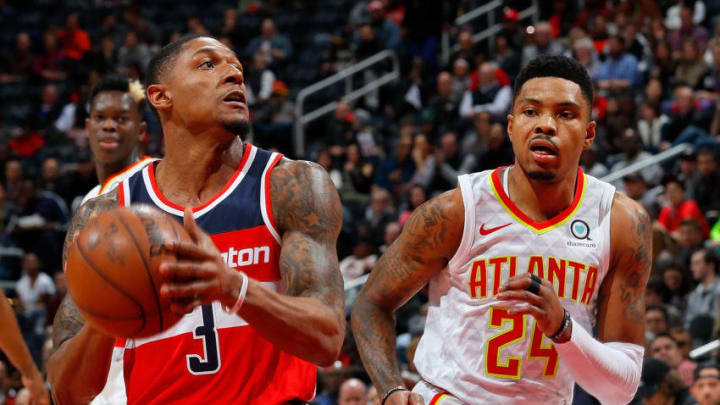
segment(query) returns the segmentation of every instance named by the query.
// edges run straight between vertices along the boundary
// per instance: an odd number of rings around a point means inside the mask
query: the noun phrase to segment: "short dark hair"
[[[160,83],[160,78],[169,66],[170,64],[174,62],[178,54],[186,43],[197,38],[205,37],[210,38],[214,38],[206,35],[192,34],[188,34],[166,45],[156,54],[152,57],[148,65],[146,80],[146,88],[151,85]]]
[[[575,60],[564,56],[540,56],[530,61],[528,65],[519,72],[514,84],[514,98],[516,98],[525,82],[534,78],[545,77],[556,77],[571,81],[579,85],[582,93],[588,103],[588,107],[592,110],[593,100],[593,86],[592,81],[585,67]]]
[[[656,310],[662,313],[664,319],[667,324],[669,325],[669,315],[667,310],[663,305],[659,304],[648,304],[646,308],[646,313],[653,310]],[[671,338],[673,337],[668,334],[664,334],[668,336]],[[662,334],[657,334],[658,338],[659,336],[664,335]]]
[[[708,264],[711,264],[715,273],[717,273],[718,262],[718,258],[714,250],[710,248],[702,248],[697,251],[703,252],[703,261]]]
[[[111,73],[103,76],[100,78],[91,91],[89,102],[90,107],[92,110],[92,105],[95,98],[98,94],[105,92],[117,91],[125,93],[130,92],[130,83],[131,81],[129,77],[125,75],[115,73]],[[145,110],[145,97],[136,102],[140,115],[142,116]]]
[[[717,362],[713,361],[709,361],[707,362],[698,364],[694,371],[693,376],[694,376],[693,380],[698,380],[700,377],[700,373],[702,370],[709,369],[714,369],[720,371],[720,366]]]

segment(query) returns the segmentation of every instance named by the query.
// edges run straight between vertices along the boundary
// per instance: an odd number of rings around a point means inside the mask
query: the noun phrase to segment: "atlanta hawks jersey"
[[[436,388],[426,400],[431,401],[434,395],[447,394],[463,404],[571,404],[574,380],[563,364],[551,342],[538,328],[531,315],[510,315],[507,310],[519,302],[501,301],[495,298],[499,288],[508,278],[527,271],[551,282],[562,304],[570,313],[576,327],[582,327],[592,333],[596,317],[597,291],[608,271],[610,244],[610,213],[615,190],[613,186],[586,175],[578,168],[574,199],[569,207],[551,220],[535,222],[518,209],[508,195],[507,176],[509,169],[501,168],[496,170],[460,176],[459,183],[465,209],[464,231],[458,250],[445,269],[429,282],[430,300],[425,329],[414,359],[417,368],[425,381]]]
[[[145,166],[151,162],[158,160],[157,158],[152,158],[148,156],[143,157],[143,158],[119,172],[111,176],[102,183],[104,184],[99,184],[89,191],[82,199],[81,204],[82,204],[91,199],[97,197],[115,189],[122,180],[133,175],[135,173],[141,170]]]
[[[125,348],[123,357],[125,390],[128,404],[260,404],[279,404],[294,400],[308,401],[314,397],[317,366],[282,351],[263,338],[239,316],[224,312],[219,302],[195,309],[166,331],[151,337],[117,342]],[[270,172],[282,157],[246,143],[241,163],[227,185],[210,201],[193,209],[193,215],[199,226],[210,235],[228,266],[242,271],[268,288],[281,292],[279,267],[280,237],[274,225],[269,192]],[[154,172],[157,164],[153,163],[122,182],[118,189],[120,204],[126,206],[137,203],[153,205],[181,221],[184,209],[165,198],[156,185]]]

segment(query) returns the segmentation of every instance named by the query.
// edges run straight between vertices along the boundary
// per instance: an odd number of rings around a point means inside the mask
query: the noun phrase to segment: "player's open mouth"
[[[223,98],[223,102],[235,106],[240,107],[245,106],[246,101],[243,92],[238,90],[236,90],[229,93]]]
[[[103,149],[115,149],[119,146],[120,142],[119,143],[119,138],[114,136],[106,136],[99,139],[99,146]]]
[[[537,155],[552,156],[557,156],[557,150],[555,146],[550,142],[546,140],[542,139],[536,139],[532,141],[531,140],[530,149],[532,153]]]

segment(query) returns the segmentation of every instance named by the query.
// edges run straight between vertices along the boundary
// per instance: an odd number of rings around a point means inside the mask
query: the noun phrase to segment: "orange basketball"
[[[68,289],[77,308],[91,325],[111,335],[119,337],[142,337],[159,333],[176,323],[182,316],[169,312],[170,301],[161,298],[159,292],[161,281],[158,269],[160,262],[176,258],[161,247],[167,242],[177,240],[191,240],[178,221],[154,208],[147,205],[135,205],[128,208],[120,207],[101,213],[90,221],[75,239],[68,256],[66,270]]]

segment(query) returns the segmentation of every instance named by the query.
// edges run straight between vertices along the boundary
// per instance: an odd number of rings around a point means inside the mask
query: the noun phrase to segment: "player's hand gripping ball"
[[[175,260],[175,256],[164,248],[164,244],[176,241],[190,241],[189,237],[180,222],[152,207],[145,205],[135,205],[128,208],[120,207],[101,213],[90,221],[79,233],[70,249],[66,268],[68,289],[75,304],[87,322],[96,328],[108,334],[119,337],[144,337],[159,333],[175,324],[182,317],[170,311],[170,300],[162,298],[158,291],[162,281],[157,269],[162,261]]]

